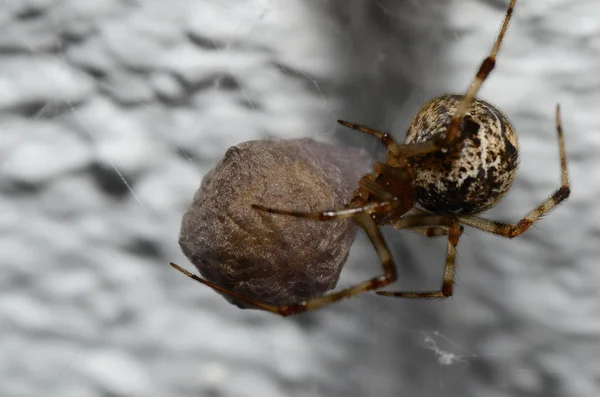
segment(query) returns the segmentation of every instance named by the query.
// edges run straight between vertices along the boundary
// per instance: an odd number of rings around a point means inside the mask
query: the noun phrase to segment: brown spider
[[[490,54],[483,61],[475,77],[464,95],[442,95],[425,104],[411,123],[404,145],[395,143],[390,135],[361,125],[339,120],[342,125],[377,137],[387,148],[386,163],[375,162],[372,173],[362,177],[349,205],[345,209],[310,213],[274,209],[259,205],[253,205],[254,209],[270,213],[326,221],[351,218],[364,229],[374,246],[382,263],[384,274],[348,288],[306,301],[282,306],[269,305],[234,293],[198,277],[171,263],[176,268],[192,278],[221,292],[265,310],[285,316],[317,308],[366,291],[377,290],[396,281],[397,271],[391,254],[377,226],[392,224],[397,229],[409,229],[428,236],[448,235],[447,256],[441,290],[417,292],[376,291],[380,295],[418,299],[442,299],[452,296],[456,248],[463,229],[462,224],[510,238],[516,237],[526,231],[532,224],[567,198],[570,193],[559,106],[556,107],[556,123],[561,164],[561,187],[516,224],[495,221],[474,215],[494,206],[509,190],[516,174],[519,147],[516,134],[507,118],[491,104],[476,98],[479,89],[494,67],[498,51],[507,29],[516,1],[511,0],[502,27]]]

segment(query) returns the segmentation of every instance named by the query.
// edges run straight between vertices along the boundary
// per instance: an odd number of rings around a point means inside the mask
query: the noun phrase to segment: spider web
[[[0,59],[1,197],[4,209],[0,293],[0,394],[78,396],[95,394],[139,396],[220,394],[233,396],[326,395],[504,395],[589,396],[598,391],[597,375],[585,363],[598,362],[592,350],[595,328],[576,321],[569,327],[555,324],[556,317],[564,314],[570,297],[541,276],[553,264],[566,281],[575,277],[563,264],[575,261],[565,247],[541,253],[541,240],[555,242],[550,221],[527,243],[512,245],[468,232],[459,246],[457,296],[446,302],[408,302],[365,295],[299,318],[281,319],[262,313],[236,310],[211,291],[182,280],[165,265],[170,261],[188,263],[176,245],[181,215],[202,178],[229,146],[251,139],[309,137],[365,147],[376,156],[383,155],[378,143],[361,136],[337,135],[334,120],[344,118],[394,131],[399,139],[419,105],[438,92],[463,90],[495,34],[505,2],[470,1],[457,6],[418,2],[364,1],[346,7],[341,1],[175,1],[170,3],[121,1],[87,2],[48,0],[9,3],[0,16]],[[486,82],[485,96],[495,98],[509,114],[522,108],[520,125],[529,130],[552,129],[548,116],[558,95],[530,81],[541,67],[520,61],[538,39],[516,19],[500,56],[507,69]],[[432,289],[441,277],[445,242],[385,231],[400,267],[401,280],[393,289]],[[555,164],[554,144],[535,134],[522,142],[530,154],[540,148],[534,160],[523,159],[528,183],[506,207],[531,208],[553,187],[556,177],[538,164]],[[365,237],[359,237],[339,284],[350,284],[380,272],[374,253]],[[516,15],[555,19],[562,3],[556,0],[550,12],[522,2]],[[531,195],[539,174],[549,175]],[[572,282],[597,296],[590,285]],[[567,338],[574,333],[586,336],[583,341]],[[495,213],[513,218],[513,210]],[[527,281],[508,283],[516,275]],[[520,274],[523,261],[532,264]],[[574,70],[568,62],[559,70]]]

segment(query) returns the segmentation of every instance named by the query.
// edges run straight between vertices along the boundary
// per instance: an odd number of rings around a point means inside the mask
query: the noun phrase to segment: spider
[[[396,143],[390,135],[359,124],[338,120],[341,125],[374,136],[387,147],[386,162],[374,162],[373,172],[362,177],[349,204],[344,209],[309,213],[270,208],[262,205],[253,205],[253,209],[269,213],[325,221],[351,219],[366,232],[376,250],[383,268],[383,274],[348,288],[305,301],[281,306],[269,305],[234,293],[192,274],[172,263],[173,266],[190,277],[223,293],[267,311],[284,316],[319,308],[342,299],[373,290],[379,295],[415,299],[445,299],[453,294],[456,249],[464,225],[509,238],[519,236],[541,217],[568,198],[570,191],[559,105],[556,106],[556,123],[561,169],[561,187],[517,223],[513,224],[495,221],[475,215],[493,206],[508,192],[516,175],[519,147],[517,137],[508,119],[495,107],[486,101],[476,98],[481,86],[494,68],[497,54],[506,32],[517,0],[511,0],[500,31],[490,53],[484,60],[464,95],[444,95],[434,98],[423,106],[410,125],[404,145]],[[398,229],[408,229],[429,236],[448,236],[447,254],[441,289],[429,291],[378,291],[397,280],[397,271],[390,251],[378,227],[384,225],[391,225]]]

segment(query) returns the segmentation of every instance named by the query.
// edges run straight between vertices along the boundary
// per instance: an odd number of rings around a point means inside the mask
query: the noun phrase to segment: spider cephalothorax
[[[492,105],[475,97],[481,86],[495,66],[496,57],[507,29],[516,1],[511,0],[500,31],[491,52],[483,61],[475,77],[464,95],[444,95],[433,99],[422,108],[409,127],[405,144],[396,144],[390,135],[368,127],[340,120],[341,125],[375,136],[387,147],[386,163],[375,162],[373,172],[362,177],[347,208],[309,213],[270,208],[262,205],[252,205],[255,209],[269,213],[326,221],[351,218],[367,233],[377,252],[383,268],[383,274],[348,288],[303,302],[295,302],[282,306],[275,306],[249,299],[242,300],[259,308],[284,316],[321,307],[344,298],[371,290],[377,290],[396,281],[397,273],[392,256],[377,226],[389,224],[398,229],[407,229],[429,236],[448,235],[447,253],[442,285],[438,290],[424,291],[376,291],[380,295],[418,299],[439,299],[452,296],[456,250],[464,225],[510,238],[520,235],[542,216],[566,199],[570,193],[559,107],[555,108],[561,169],[561,187],[515,224],[500,222],[473,215],[493,205],[507,193],[515,177],[518,158],[518,142],[512,127],[506,117]],[[202,283],[206,282],[188,274]]]

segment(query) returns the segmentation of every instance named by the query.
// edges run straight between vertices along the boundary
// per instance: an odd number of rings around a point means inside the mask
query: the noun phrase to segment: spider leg
[[[375,213],[386,213],[391,211],[399,204],[397,199],[386,201],[367,204],[361,207],[336,210],[330,210],[314,212],[306,212],[292,211],[280,209],[275,209],[256,204],[251,205],[253,209],[269,213],[291,216],[295,217],[312,219],[320,221],[339,220],[350,218],[362,213],[366,213],[370,214]]]
[[[485,231],[511,238],[518,236],[524,232],[535,222],[569,197],[570,193],[570,187],[568,177],[568,173],[562,126],[560,115],[560,105],[556,106],[556,125],[558,138],[561,170],[561,187],[538,206],[532,210],[522,219],[516,224],[512,224],[495,221],[476,216],[462,216],[459,218],[462,223]]]
[[[366,126],[342,120],[337,120],[338,123],[348,128],[363,132],[364,133],[375,136],[377,138],[386,145],[387,149],[395,155],[398,156],[400,153],[398,149],[400,145],[396,144],[390,134],[375,130]]]
[[[272,305],[266,304],[261,302],[236,293],[228,289],[222,287],[216,284],[201,278],[198,276],[182,268],[176,264],[171,262],[170,265],[185,275],[221,293],[232,297],[236,299],[244,302],[266,311],[273,312],[271,313],[282,314],[278,311],[279,307]]]
[[[362,187],[373,196],[379,200],[385,201],[394,200],[394,196],[389,192],[372,179],[368,178],[362,178],[359,182],[359,186]],[[371,176],[369,173],[367,176]]]
[[[377,175],[384,176],[387,180],[389,184],[395,183],[396,184],[405,185],[411,183],[414,179],[414,173],[411,168],[407,167],[397,166],[391,166],[385,163],[377,161],[373,165],[373,169]],[[405,145],[397,145],[400,146],[407,146]]]
[[[445,216],[435,215],[423,210],[417,208],[413,208],[405,214],[405,216],[401,218],[392,220],[389,222],[397,229],[405,229],[430,237],[435,237],[447,235],[449,234],[449,230],[450,220]],[[464,229],[461,225],[461,233]]]
[[[360,131],[374,136],[384,143],[389,151],[396,157],[402,157],[406,158],[420,155],[432,152],[438,150],[441,146],[434,141],[422,143],[410,144],[396,144],[390,134],[379,131],[366,126],[342,120],[337,120],[338,123],[348,128]]]
[[[356,295],[363,292],[383,287],[393,282],[397,279],[397,271],[390,252],[377,226],[367,212],[360,212],[355,215],[355,221],[364,229],[374,246],[382,264],[384,274],[348,288],[306,301],[280,306],[269,305],[233,292],[201,278],[185,270],[173,263],[170,264],[175,268],[189,277],[222,293],[244,302],[255,306],[260,309],[284,316],[288,316],[297,313],[319,308],[342,299]]]
[[[424,212],[418,214],[405,217],[391,221],[392,225],[397,229],[407,229],[420,234],[430,237],[435,237],[448,235],[451,222],[446,216],[429,214]],[[460,225],[460,230],[462,234],[464,228]]]
[[[355,193],[355,198],[357,196],[367,201],[371,199],[367,194],[365,197],[364,193],[368,193],[381,201],[385,201],[400,200],[409,207],[401,213],[404,214],[408,208],[412,208],[414,200],[409,192],[412,190],[412,183],[414,176],[412,169],[408,168],[396,167],[378,161],[373,164],[374,174],[365,174],[359,181],[359,188]],[[353,205],[357,203],[353,200]],[[358,208],[363,204],[358,204]],[[407,200],[411,201],[409,204]]]
[[[376,249],[384,270],[384,274],[343,290],[296,304],[282,306],[280,314],[285,316],[303,311],[316,309],[337,301],[371,290],[376,290],[396,281],[397,277],[397,271],[390,252],[379,229],[373,219],[366,212],[360,212],[354,219],[359,226],[364,229]],[[444,283],[441,291],[417,293],[376,292],[380,294],[399,296],[404,296],[410,298],[443,298],[452,295],[456,246],[463,229],[457,220],[450,221],[445,217],[442,221],[438,216],[422,215],[406,217],[405,225],[409,226],[430,225],[440,221],[449,225],[448,257],[444,274]],[[394,294],[413,294],[411,295],[398,295]]]
[[[446,136],[438,140],[437,144],[441,144],[442,147],[450,147],[457,137],[461,122],[470,108],[482,85],[494,68],[496,61],[496,57],[508,27],[517,0],[511,0],[506,12],[504,21],[493,47],[490,53],[482,62],[479,69],[467,90],[462,100],[449,123]]]
[[[411,231],[428,237],[435,237],[444,236],[449,234],[449,229],[445,227],[439,226],[441,227],[432,226],[428,227],[412,227],[407,229]]]
[[[401,155],[406,158],[425,154],[442,149],[448,149],[458,143],[458,137],[461,124],[465,116],[471,107],[481,87],[495,66],[496,61],[496,57],[508,27],[516,2],[516,0],[511,0],[506,12],[502,26],[490,53],[482,62],[479,69],[468,88],[451,119],[447,127],[446,134],[440,136],[427,142],[411,144],[397,145],[397,149]]]
[[[373,135],[383,142],[394,156],[406,158],[425,154],[442,149],[447,149],[456,144],[461,124],[465,116],[472,105],[481,87],[495,66],[497,54],[505,35],[514,10],[515,5],[517,0],[511,0],[506,12],[502,26],[490,53],[482,62],[476,74],[458,106],[449,123],[445,134],[435,139],[426,142],[411,144],[396,144],[389,134],[378,131],[365,126],[341,120],[337,121],[342,125],[368,134]]]
[[[351,297],[367,291],[381,288],[397,280],[397,271],[391,254],[375,221],[365,212],[361,212],[356,215],[354,219],[356,223],[364,229],[375,248],[379,257],[384,271],[383,275],[372,278],[362,283],[349,287],[345,289],[303,302],[282,306],[279,310],[279,314],[286,316],[304,311],[317,309],[345,298]]]
[[[377,291],[377,295],[389,296],[413,299],[443,299],[452,296],[455,271],[455,265],[456,249],[462,230],[458,221],[459,220],[452,220],[449,225],[449,229],[446,264],[444,269],[443,282],[440,290],[431,291],[415,292]]]
[[[391,221],[392,225],[398,230],[403,229],[419,227],[432,227],[430,226],[439,227],[443,227],[447,228],[451,226],[452,220],[444,215],[440,215],[424,213],[422,214],[417,214],[408,216]]]

